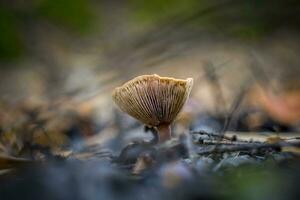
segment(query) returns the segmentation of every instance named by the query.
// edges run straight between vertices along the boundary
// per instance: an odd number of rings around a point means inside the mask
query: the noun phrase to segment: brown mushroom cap
[[[168,124],[172,123],[182,108],[188,97],[190,93],[193,83],[193,79],[189,78],[185,80],[181,79],[177,79],[166,77],[161,77],[155,74],[153,75],[143,75],[135,78],[129,81],[122,86],[117,88],[113,92],[113,99],[120,108],[123,111],[147,125],[153,126],[157,126],[161,124]]]

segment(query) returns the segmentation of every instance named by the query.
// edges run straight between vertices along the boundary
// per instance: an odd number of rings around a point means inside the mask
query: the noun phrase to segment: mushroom
[[[193,79],[189,78],[185,80],[166,77],[161,77],[155,74],[153,75],[145,75],[139,76],[129,81],[120,87],[117,87],[113,92],[113,99],[120,109],[148,126],[156,127],[158,132],[159,142],[163,142],[171,138],[171,131],[170,126],[182,108],[190,93],[193,83]]]

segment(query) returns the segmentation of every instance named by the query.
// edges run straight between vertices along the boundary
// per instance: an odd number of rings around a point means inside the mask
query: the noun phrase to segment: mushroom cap
[[[188,97],[190,93],[193,83],[193,79],[189,78],[185,80],[181,79],[177,79],[166,77],[161,77],[155,74],[153,75],[145,75],[139,76],[129,81],[120,87],[117,87],[113,92],[113,99],[120,109],[145,124],[152,126],[157,126],[161,124],[168,124],[172,123],[182,108]]]

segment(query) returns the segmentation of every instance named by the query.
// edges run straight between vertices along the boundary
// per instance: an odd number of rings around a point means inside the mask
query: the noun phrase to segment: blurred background
[[[300,119],[300,61],[299,57],[300,47],[300,2],[296,0],[254,0],[250,1],[232,0],[67,0],[0,0],[0,149],[7,154],[17,156],[28,154],[27,149],[35,145],[45,146],[55,149],[70,145],[77,148],[84,139],[92,143],[99,142],[108,144],[116,138],[124,141],[143,135],[143,127],[139,122],[120,112],[112,102],[111,93],[114,88],[139,75],[148,74],[156,74],[178,78],[194,77],[194,85],[191,96],[173,127],[176,134],[185,133],[189,130],[202,130],[221,133],[225,131],[256,132],[298,132]]]

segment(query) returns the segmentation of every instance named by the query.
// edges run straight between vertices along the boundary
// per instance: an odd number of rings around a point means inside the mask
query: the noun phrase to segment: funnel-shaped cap
[[[123,111],[147,125],[153,126],[157,126],[161,124],[168,124],[172,123],[182,108],[188,97],[190,93],[193,83],[193,79],[189,78],[185,80],[165,77],[161,77],[155,74],[153,75],[144,75],[137,77],[130,81],[126,83],[122,86],[115,89],[113,93],[113,98],[116,103],[120,108]]]

